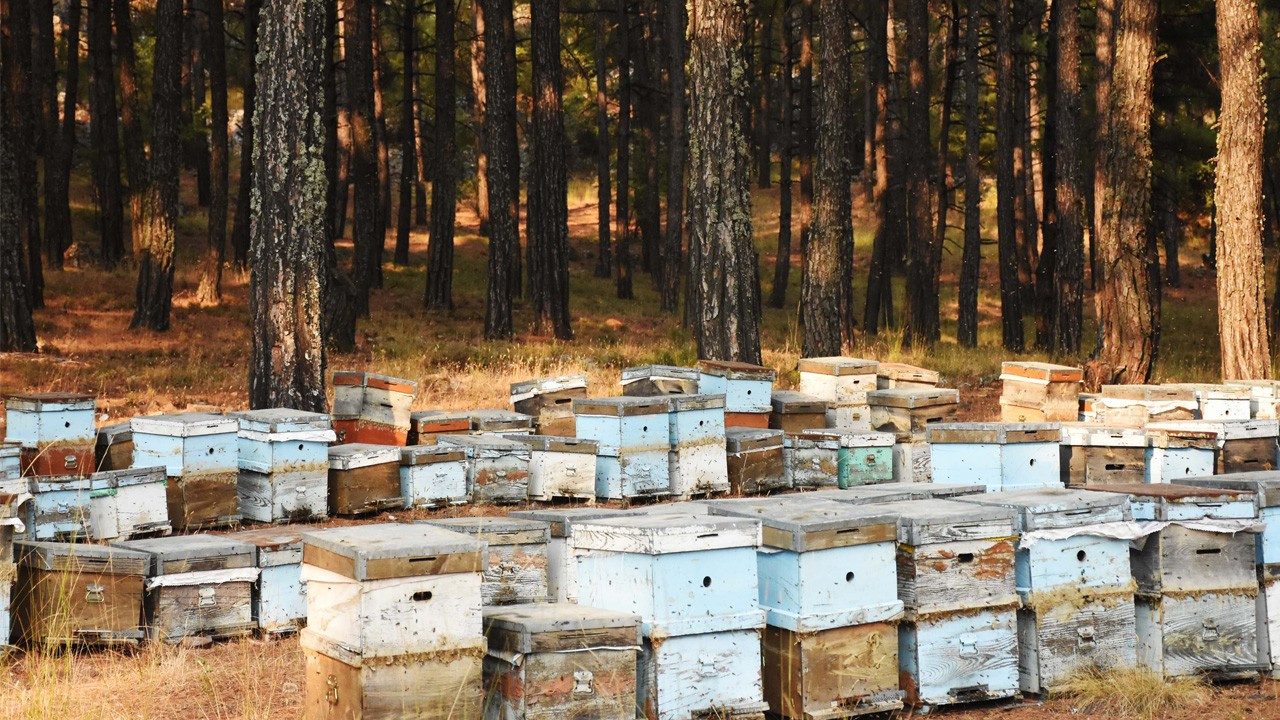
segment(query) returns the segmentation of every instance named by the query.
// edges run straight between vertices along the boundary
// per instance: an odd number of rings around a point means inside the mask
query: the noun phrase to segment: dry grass
[[[1168,717],[1207,705],[1211,698],[1211,690],[1204,680],[1197,678],[1166,679],[1150,671],[1137,668],[1111,671],[1092,670],[1081,673],[1072,679],[1061,694],[1069,698],[1083,712],[1118,719],[1151,720]]]

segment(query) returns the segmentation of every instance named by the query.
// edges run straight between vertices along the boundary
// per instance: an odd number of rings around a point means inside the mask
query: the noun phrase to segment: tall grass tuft
[[[1075,700],[1078,710],[1111,718],[1125,718],[1135,720],[1152,720],[1168,717],[1178,711],[1206,705],[1210,697],[1210,688],[1203,679],[1192,677],[1167,679],[1146,669],[1126,668],[1109,670],[1088,669],[1079,673],[1057,694]]]

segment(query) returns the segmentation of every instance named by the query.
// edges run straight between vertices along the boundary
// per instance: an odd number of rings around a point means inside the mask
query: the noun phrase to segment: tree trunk
[[[950,14],[943,74],[944,80],[940,118],[939,148],[937,162],[936,219],[933,238],[932,273],[933,287],[931,293],[933,304],[937,305],[940,292],[940,272],[943,248],[946,240],[947,219],[952,197],[949,171],[950,137],[954,90],[958,68],[957,60],[959,51],[960,33],[959,0],[950,0]]]
[[[6,71],[4,91],[0,93],[0,352],[36,352],[38,348],[26,278],[27,266],[23,259],[24,252],[20,218],[21,208],[19,194],[15,189],[20,181],[12,150],[21,140],[16,122],[19,109],[13,104],[14,96],[10,94],[7,74],[11,71],[10,44],[0,41],[0,64]],[[11,0],[0,0],[0,22],[6,30],[11,27],[12,9]]]
[[[1182,236],[1182,224],[1177,215],[1177,207],[1176,200],[1169,191],[1156,196],[1161,206],[1159,213],[1164,238],[1165,256],[1165,274],[1164,281],[1167,286],[1176,288],[1180,287],[1180,273],[1179,252]]]
[[[1219,235],[1216,255],[1219,327],[1221,341],[1222,375],[1224,379],[1259,379],[1271,377],[1271,365],[1265,292],[1266,286],[1261,235],[1263,216],[1262,184],[1265,118],[1262,78],[1259,10],[1252,0],[1218,0],[1216,18],[1222,94],[1214,201]]]
[[[141,247],[135,309],[130,328],[168,331],[173,288],[175,236],[178,212],[181,141],[180,115],[183,36],[183,0],[157,0],[155,26],[156,38],[153,66],[152,99],[152,135],[149,178],[141,221],[137,228]]]
[[[633,299],[631,254],[630,249],[630,169],[629,162],[630,148],[631,82],[630,23],[629,0],[616,0],[618,23],[618,56],[619,70],[618,103],[619,108],[616,171],[616,193],[615,232],[617,246],[615,252],[616,296],[621,299]]]
[[[1144,383],[1150,379],[1158,348],[1159,308],[1152,302],[1151,281],[1147,263],[1151,184],[1151,131],[1152,94],[1157,6],[1153,0],[1118,0],[1115,18],[1115,37],[1109,105],[1109,123],[1103,143],[1101,214],[1098,251],[1100,277],[1096,296],[1102,341],[1099,359],[1091,374],[1101,383]]]
[[[813,212],[814,187],[813,166],[815,153],[814,134],[813,47],[813,0],[801,0],[800,43],[798,56],[799,70],[800,98],[799,158],[801,247],[802,257],[805,252],[810,238]]]
[[[792,75],[794,68],[792,44],[792,12],[791,0],[784,0],[782,24],[781,57],[779,80],[783,87],[783,101],[779,147],[780,162],[779,193],[779,225],[773,284],[769,301],[770,307],[781,308],[785,305],[790,272],[792,197],[792,170],[793,124],[795,93]]]
[[[887,194],[889,190],[888,113],[889,74],[887,25],[889,0],[869,0],[866,6],[867,22],[867,68],[870,88],[875,88],[872,100],[875,176],[871,191],[872,213],[875,220],[871,258],[868,268],[868,285],[863,317],[864,331],[872,335],[878,333],[883,310],[882,302],[891,302],[891,295],[888,291],[891,277],[887,261],[892,221]]]
[[[1055,66],[1056,82],[1054,105],[1055,121],[1053,147],[1056,185],[1053,189],[1057,214],[1055,286],[1056,296],[1054,319],[1056,344],[1063,351],[1074,355],[1081,351],[1083,339],[1084,256],[1085,194],[1081,147],[1083,140],[1080,124],[1083,102],[1080,76],[1080,21],[1078,0],[1054,0],[1053,11],[1059,13],[1057,28],[1058,47]]]
[[[454,258],[454,232],[458,183],[455,116],[456,92],[456,25],[455,6],[452,0],[437,0],[435,35],[435,162],[432,167],[433,172],[430,233],[429,237],[425,302],[426,307],[452,310],[452,281]]]
[[[498,59],[510,70],[512,78],[508,95],[511,108],[501,111],[510,114],[510,140],[504,140],[502,144],[509,156],[506,162],[507,172],[511,185],[509,192],[515,229],[511,236],[510,250],[508,257],[510,268],[507,276],[510,285],[509,296],[513,303],[523,296],[524,271],[520,227],[520,194],[521,162],[519,138],[520,131],[516,106],[518,95],[518,71],[516,49],[517,42],[514,19],[514,1],[510,11],[502,14],[497,29],[502,33],[503,39],[497,46],[503,48],[503,57]],[[493,93],[491,89],[488,94],[492,100]]]
[[[262,0],[245,0],[244,13],[246,72],[243,93],[243,112],[242,117],[238,184],[236,210],[231,237],[234,263],[240,267],[245,267],[248,259],[250,215],[250,201],[253,178],[254,117],[256,100],[256,58],[258,51],[258,26]],[[333,36],[333,27],[326,28],[326,39]],[[330,74],[326,73],[326,87],[332,85]],[[330,4],[338,0],[324,0]],[[332,58],[327,58],[327,62],[332,63]]]
[[[33,80],[31,7],[28,0],[5,0],[8,20],[5,25],[6,61],[4,68],[4,92],[9,94],[14,136],[23,140],[14,144],[11,149],[18,177],[24,179],[16,185],[20,205],[19,218],[21,242],[26,249],[27,274],[26,285],[32,307],[37,308],[43,307],[43,275],[42,262],[43,246],[40,232],[38,199],[37,165],[34,140],[39,132],[36,120],[39,107]]]
[[[52,144],[56,145],[58,130],[57,83],[57,70],[53,21],[53,9],[52,0],[30,0],[30,28],[34,32],[32,48],[35,106],[38,122],[34,122],[34,148],[47,165]],[[56,154],[56,146],[51,150]]]
[[[965,75],[965,133],[964,238],[958,294],[958,312],[957,335],[959,344],[965,347],[976,347],[978,340],[978,291],[982,250],[981,245],[981,183],[980,148],[982,131],[979,86],[979,71],[981,0],[967,0],[964,71]]]
[[[106,267],[114,267],[125,254],[123,212],[121,195],[119,134],[112,55],[112,23],[111,0],[88,0],[88,47],[90,62],[90,78],[89,97],[91,121],[92,167],[94,194],[97,199],[100,243],[100,260]]]
[[[996,116],[997,212],[998,254],[1001,302],[1003,348],[1020,353],[1024,348],[1022,313],[1022,284],[1019,277],[1017,197],[1023,197],[1015,171],[1015,153],[1020,144],[1017,137],[1014,96],[1017,91],[1014,82],[1011,18],[1011,0],[996,0],[996,31],[997,53],[996,88],[997,100]]]
[[[1041,94],[1044,98],[1045,109],[1041,135],[1040,172],[1039,206],[1041,215],[1038,222],[1041,239],[1041,248],[1035,269],[1036,325],[1035,348],[1051,353],[1057,346],[1057,301],[1056,276],[1059,226],[1056,196],[1057,174],[1057,72],[1059,49],[1058,28],[1062,21],[1060,15],[1063,8],[1060,3],[1050,3],[1044,78]],[[1032,117],[1038,115],[1033,101]]]
[[[345,0],[344,24],[346,85],[352,142],[351,157],[351,173],[354,186],[353,240],[355,252],[352,279],[357,289],[357,312],[362,317],[369,316],[369,297],[371,289],[376,286],[381,247],[385,236],[380,190],[376,125],[372,39],[373,28],[372,7],[374,0]]]
[[[929,50],[928,45],[929,17],[927,0],[907,0],[906,16],[908,72],[907,133],[906,141],[908,150],[907,197],[908,209],[906,317],[904,340],[909,344],[929,345],[938,339],[940,323],[938,300],[935,290],[935,252],[933,247],[932,214],[929,201],[930,148],[929,81]]]
[[[607,38],[606,23],[608,11],[602,7],[595,9],[594,63],[596,90],[597,162],[597,217],[598,247],[595,274],[597,278],[609,278],[612,273],[610,226],[610,205],[612,201],[610,182],[610,148],[607,90]],[[682,3],[684,0],[667,0],[673,3]]]
[[[326,361],[323,320],[328,224],[326,173],[323,160],[324,136],[323,101],[325,65],[329,60],[325,0],[265,0],[261,16],[261,33],[266,54],[258,80],[261,108],[258,141],[255,152],[249,305],[253,329],[248,398],[252,408],[284,407],[317,412],[327,411],[325,387]]]
[[[774,32],[775,3],[767,0],[768,5],[761,14],[763,22],[760,38],[760,59],[757,74],[759,81],[756,93],[756,125],[755,129],[756,171],[758,187],[763,189],[771,186],[771,126],[773,117],[770,101],[770,74],[773,63],[772,53]]]
[[[482,0],[485,20],[485,74],[487,102],[484,133],[488,158],[489,232],[488,284],[484,337],[488,339],[508,339],[512,337],[513,269],[512,255],[520,252],[518,228],[518,206],[519,170],[514,163],[517,147],[516,108],[516,69],[514,63],[514,35],[510,31],[513,13],[512,0]]]
[[[630,53],[634,61],[635,75],[632,84],[635,112],[637,149],[641,158],[652,158],[652,162],[642,163],[636,170],[636,228],[639,235],[641,250],[641,271],[650,273],[656,287],[660,272],[659,264],[660,222],[656,172],[660,163],[658,145],[657,85],[659,81],[654,68],[654,59],[658,46],[655,40],[654,23],[650,11],[650,0],[635,0],[639,40]]]
[[[229,184],[228,171],[229,163],[227,89],[223,0],[205,0],[208,13],[209,30],[206,34],[206,61],[209,75],[210,95],[210,199],[208,213],[208,254],[197,295],[197,301],[209,306],[221,303],[221,284],[223,260],[226,243]]]
[[[1096,0],[1095,62],[1094,75],[1094,131],[1093,184],[1089,199],[1092,204],[1089,250],[1090,290],[1097,290],[1099,273],[1098,260],[1098,251],[1102,229],[1103,198],[1107,176],[1105,150],[1111,125],[1111,90],[1114,61],[1115,29],[1115,19],[1118,0]],[[1102,341],[1101,327],[1099,327],[1098,342]]]
[[[756,255],[753,247],[749,188],[751,160],[742,110],[750,82],[745,73],[743,38],[743,5],[735,0],[707,0],[699,5],[690,22],[690,79],[691,85],[689,217],[691,233],[691,266],[696,272],[698,312],[694,330],[699,357],[759,363],[760,359],[760,298]]]
[[[414,42],[416,34],[415,15],[417,0],[404,0],[401,22],[401,48],[403,56],[403,64],[401,114],[401,163],[399,179],[399,196],[397,212],[397,237],[393,260],[396,265],[407,265],[409,260],[410,233],[413,219],[412,208],[417,176],[417,149],[415,141],[414,122],[415,115],[414,78],[416,67]]]
[[[381,45],[381,3],[376,1],[372,4],[371,46],[372,54],[373,132],[377,161],[379,218],[375,247],[377,260],[373,263],[373,287],[380,289],[384,286],[383,272],[386,244],[386,233],[391,221],[391,198],[387,130],[382,87],[382,61],[383,53]]]
[[[343,128],[349,133],[339,101],[339,86],[342,76],[337,70],[339,57],[345,54],[342,48],[344,41],[339,31],[339,0],[322,0],[325,15],[322,54],[322,117],[324,136],[321,153],[324,166],[326,207],[321,216],[324,226],[322,245],[325,264],[321,310],[324,341],[340,352],[353,352],[356,348],[355,334],[358,318],[356,298],[358,291],[350,275],[339,266],[335,245],[345,226],[347,185],[346,163],[349,159],[349,136],[339,135]]]
[[[183,111],[181,115],[183,152],[189,165],[195,170],[197,190],[197,202],[199,207],[208,207],[210,200],[210,153],[204,117],[204,110],[207,94],[205,79],[205,48],[208,31],[207,12],[203,5],[204,0],[184,0],[188,6],[185,16],[184,40],[185,46],[181,85]]]
[[[414,185],[414,225],[419,227],[428,226],[430,221],[427,198],[427,188],[431,171],[427,157],[429,142],[425,135],[429,130],[425,116],[427,106],[423,99],[421,87],[421,62],[418,58],[415,63],[411,79],[411,90],[414,101],[412,112],[413,118],[411,129],[414,137],[416,175]],[[450,15],[456,15],[456,9],[452,9]],[[419,58],[422,54],[421,49],[418,54]]]
[[[473,31],[470,49],[470,69],[473,97],[473,124],[475,128],[477,177],[476,208],[480,235],[488,235],[488,226],[490,215],[488,185],[488,158],[487,143],[484,137],[487,97],[485,41],[486,32],[484,11],[485,7],[484,0],[471,0]]]
[[[130,0],[114,0],[114,9],[116,32],[116,63],[118,67],[120,96],[119,115],[123,141],[123,151],[130,224],[123,227],[123,242],[136,253],[140,251],[140,239],[136,230],[141,221],[149,170],[145,146],[147,139],[143,124],[144,103],[137,66],[137,54],[132,26],[132,10]],[[90,6],[98,0],[89,0]],[[95,141],[95,148],[101,148]]]
[[[800,321],[804,334],[802,351],[804,358],[841,355],[845,313],[848,306],[846,292],[850,268],[846,266],[845,247],[852,242],[852,220],[851,178],[846,144],[850,131],[852,108],[852,78],[849,10],[844,0],[819,0],[819,20],[821,81],[819,88],[816,147],[816,168],[813,223],[803,267]]]
[[[43,254],[51,269],[61,269],[63,265],[63,249],[69,244],[71,235],[68,193],[68,177],[63,174],[70,169],[64,165],[64,156],[72,151],[65,146],[59,115],[57,82],[56,41],[53,22],[54,16],[52,0],[33,0],[34,19],[38,31],[37,36],[35,67],[40,88],[41,138],[43,161],[44,216],[45,220]],[[78,33],[78,4],[74,11]],[[74,90],[68,85],[69,94],[74,98]],[[68,74],[74,72],[68,63]],[[78,54],[78,37],[75,49]]]
[[[687,152],[685,79],[687,12],[684,0],[664,0],[666,16],[668,91],[669,110],[667,128],[668,165],[667,170],[666,225],[665,230],[662,273],[661,305],[663,312],[678,312],[683,262],[685,167]]]

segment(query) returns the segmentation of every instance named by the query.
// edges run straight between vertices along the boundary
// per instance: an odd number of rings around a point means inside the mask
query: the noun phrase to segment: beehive
[[[531,434],[534,429],[534,417],[522,413],[501,409],[479,409],[468,412],[473,434]]]
[[[372,373],[358,372],[335,372],[333,376],[334,397],[333,410],[333,427],[338,436],[338,442],[345,444],[362,443],[396,445],[405,445],[408,437],[411,405],[417,389],[417,382]]]
[[[594,503],[596,469],[599,444],[592,440],[542,434],[525,436],[513,435],[509,438],[528,445],[530,449],[528,494],[530,500],[549,501],[560,499],[583,500]]]
[[[400,449],[394,446],[363,444],[345,444],[330,447],[328,451],[329,461],[328,490],[330,509],[334,515],[360,515],[403,506],[405,502],[400,490]]]
[[[927,436],[931,449],[931,474],[933,481],[944,483],[976,482],[985,485],[990,492],[1056,487],[1061,487],[1060,429],[1055,423],[1003,423],[957,423],[937,424],[930,427]]]
[[[769,427],[792,433],[798,433],[808,430],[826,428],[827,403],[816,397],[793,391],[782,391],[774,390],[771,397],[772,410],[769,420]]]
[[[511,402],[515,411],[533,417],[536,430],[539,434],[558,436],[573,436],[575,432],[572,404],[573,399],[587,397],[587,374],[576,374],[563,376],[544,378],[511,384],[510,391]]]
[[[240,512],[247,519],[258,522],[276,522],[318,520],[328,517],[329,444],[336,439],[329,415],[285,409],[265,409],[239,413],[238,460],[240,471],[238,486],[238,504]]]
[[[838,443],[836,486],[843,488],[893,481],[893,467],[892,450],[895,438],[892,433],[859,432],[837,429],[811,431],[803,435],[810,438],[835,438]]]
[[[150,535],[168,535],[172,529],[168,513],[166,490],[167,483],[164,467],[150,467],[99,472],[91,477],[97,488],[90,491],[89,519],[91,539],[98,540],[125,539]]]
[[[412,445],[400,449],[400,489],[407,508],[423,507],[432,508],[469,502],[471,497],[468,487],[466,451],[465,447],[445,445]]]
[[[577,605],[549,604],[527,604],[486,608],[483,620],[489,648],[484,663],[486,713],[494,718],[591,718],[601,720],[632,720],[637,717],[636,690],[637,651],[640,643],[639,618],[635,615]]]
[[[718,395],[694,395],[669,397],[670,412],[669,416],[669,484],[672,497],[684,499],[692,496],[727,492],[729,488],[725,439],[725,398]]]
[[[1123,484],[1144,482],[1146,477],[1146,448],[1148,441],[1143,429],[1084,423],[1063,423],[1061,427],[1061,471],[1064,484],[1073,487],[1084,487],[1101,484]]]
[[[838,437],[811,433],[785,435],[783,455],[784,459],[785,485],[790,488],[799,489],[811,489],[823,487],[837,487],[839,482],[839,459],[840,443]]]
[[[133,466],[133,443],[131,426],[129,422],[123,422],[98,428],[95,447],[96,471],[124,470]]]
[[[1083,372],[1081,368],[1037,362],[1003,362],[1000,378],[1002,382],[1001,409],[1001,419],[1006,422],[1069,422],[1077,419]]]
[[[798,388],[800,392],[819,398],[827,403],[827,427],[856,431],[871,431],[869,408],[867,404],[867,393],[876,389],[878,381],[877,375],[878,363],[871,360],[843,357],[804,358],[797,363],[800,379]]]
[[[453,434],[469,434],[472,428],[470,416],[467,411],[428,410],[412,412],[410,418],[410,428],[407,440],[408,445],[431,445],[438,444],[440,435]]]
[[[1170,383],[1165,386],[1192,390],[1197,404],[1196,419],[1217,421],[1240,420],[1251,420],[1251,394],[1250,389],[1221,384],[1187,383]]]
[[[577,603],[577,565],[580,552],[573,542],[574,526],[579,523],[597,519],[636,514],[636,510],[601,507],[550,507],[541,509],[513,511],[508,517],[542,521],[549,525],[549,539],[547,547],[547,574],[548,596],[553,602],[566,603]]]
[[[771,391],[777,373],[774,369],[754,364],[732,361],[704,360],[698,362],[698,392],[702,394],[723,395],[726,414],[768,414],[771,410]]]
[[[528,491],[531,450],[527,444],[496,434],[467,435],[447,435],[440,438],[442,446],[465,448],[467,456],[468,485],[474,503],[515,504],[526,502],[529,495]]]
[[[1094,405],[1098,423],[1128,427],[1143,427],[1150,422],[1194,419],[1199,407],[1193,390],[1189,388],[1157,385],[1103,385]]]
[[[904,363],[892,362],[879,362],[877,369],[877,382],[876,389],[923,388],[932,388],[938,385],[940,377],[938,372]]]
[[[254,546],[256,563],[259,573],[253,596],[253,619],[263,633],[278,634],[297,632],[307,621],[307,586],[301,580],[302,544],[301,535],[309,529],[302,526],[274,526],[233,533],[228,538]]]
[[[15,443],[0,443],[0,493],[13,494],[27,492],[27,483],[22,479],[20,454],[21,448]]]
[[[740,495],[762,494],[789,488],[783,455],[784,433],[780,430],[766,430],[747,428],[726,428],[726,449],[727,471],[731,494]]]
[[[1214,473],[1218,449],[1222,441],[1222,435],[1212,428],[1187,426],[1196,421],[1173,421],[1164,423],[1151,423],[1146,429],[1148,444],[1145,461],[1147,483],[1179,482],[1182,478],[1208,475]]]
[[[576,400],[574,404],[579,437],[596,441],[599,445],[596,474],[596,497],[602,499],[626,499],[644,496],[666,495],[670,493],[670,474],[669,461],[670,439],[669,400],[664,397],[623,397]]]
[[[143,586],[150,557],[144,553],[109,546],[48,542],[20,541],[15,548],[19,574],[13,594],[14,636],[29,647],[60,647],[78,644],[101,645],[137,644],[144,636],[142,625]]]
[[[27,505],[27,538],[37,540],[87,540],[92,536],[91,521],[91,500],[95,494],[110,492],[106,481],[92,477],[64,476],[55,478],[43,477],[26,478],[32,499]]]
[[[241,518],[238,510],[237,485],[239,473],[237,443],[238,422],[234,417],[195,412],[131,418],[134,443],[134,467],[164,466],[169,479],[166,486],[169,518],[174,529],[183,531],[238,522]]]
[[[251,633],[256,627],[252,611],[253,586],[258,577],[254,546],[225,537],[207,535],[182,536],[116,541],[113,546],[144,553],[150,556],[146,580],[145,615],[149,637],[172,643],[191,636],[215,638],[233,637]]]
[[[507,605],[536,602],[545,602],[548,598],[548,545],[550,538],[550,523],[537,520],[505,517],[460,517],[421,521],[421,522],[473,537],[487,544],[486,564],[481,592],[484,605]]]
[[[916,439],[923,439],[927,427],[934,424],[954,421],[958,405],[958,391],[951,389],[936,389],[907,389],[877,390],[868,393],[867,400],[870,410],[870,422],[873,430],[882,432],[909,433]]]
[[[895,481],[913,483],[932,483],[931,445],[925,440],[912,440],[906,435],[897,433],[897,440],[892,449],[893,468],[892,475]]]
[[[96,436],[94,417],[96,402],[93,394],[79,393],[48,392],[10,394],[5,397],[6,415],[6,441],[20,444],[22,474],[30,476],[62,476],[73,475],[86,476],[94,471]]]
[[[1262,380],[1231,380],[1226,382],[1227,386],[1246,388],[1250,390],[1251,397],[1250,408],[1252,419],[1267,419],[1274,420],[1280,418],[1276,408],[1280,407],[1280,380],[1260,379]]]
[[[622,395],[645,397],[698,393],[699,372],[696,368],[659,365],[646,365],[623,369],[621,376]]]

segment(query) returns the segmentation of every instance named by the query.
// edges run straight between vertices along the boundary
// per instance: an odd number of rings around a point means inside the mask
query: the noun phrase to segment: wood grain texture
[[[252,632],[256,627],[252,612],[252,582],[228,582],[218,584],[157,587],[146,594],[146,616],[151,636],[169,642],[175,642],[186,636],[228,637]]]
[[[13,594],[14,638],[30,645],[83,641],[89,643],[126,639],[136,641],[142,637],[143,576],[53,571],[21,567]]]
[[[875,623],[864,625],[826,630],[815,633],[798,633],[767,625],[762,638],[763,669],[762,690],[771,713],[793,720],[818,720],[888,711],[902,706],[898,686],[898,631],[893,623]]]
[[[1019,670],[1021,690],[1027,693],[1040,694],[1060,690],[1082,670],[1096,668],[1104,670],[1134,667],[1137,661],[1134,601],[1131,593],[1094,599],[1083,596],[1070,598],[1060,604],[1018,610]]]
[[[541,652],[516,657],[515,662],[491,654],[484,659],[485,720],[569,720],[590,718],[594,720],[634,720],[636,711],[637,649],[594,648],[588,651],[567,653]]]
[[[1178,597],[1138,597],[1136,627],[1139,640],[1138,651],[1140,664],[1168,677],[1179,677],[1205,674],[1229,677],[1238,673],[1256,672],[1258,660],[1255,595],[1235,593],[1209,593],[1192,596]]]
[[[328,483],[329,507],[335,515],[359,515],[403,506],[405,500],[400,493],[399,462],[388,462],[350,470],[330,469]]]
[[[434,720],[481,720],[484,694],[482,680],[482,652],[479,648],[462,650],[430,656],[394,658],[385,662],[367,661],[352,665],[311,648],[304,647],[306,673],[303,709],[304,720],[402,720],[406,718],[430,718]]]
[[[900,546],[897,557],[899,597],[909,610],[922,615],[1016,604],[1014,544],[1010,539],[974,540],[934,544],[916,547]]]

